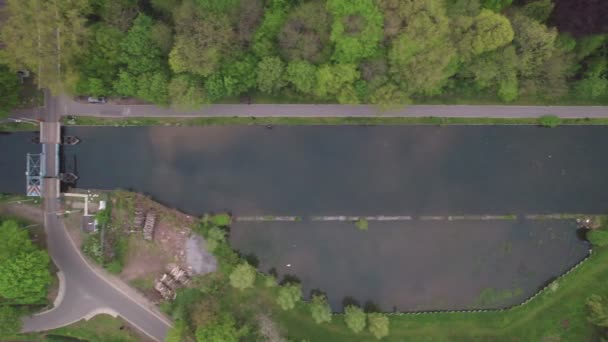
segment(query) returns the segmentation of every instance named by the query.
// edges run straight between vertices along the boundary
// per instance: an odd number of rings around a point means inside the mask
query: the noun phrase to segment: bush
[[[122,272],[123,268],[123,267],[122,263],[118,260],[113,260],[112,262],[108,263],[105,267],[109,272],[115,274],[119,274]]]
[[[546,115],[539,118],[539,122],[540,126],[552,128],[559,126],[561,123],[561,119],[558,117],[554,115]]]
[[[330,322],[332,318],[331,308],[330,307],[325,296],[318,295],[314,295],[312,299],[310,304],[310,308],[313,320],[318,324],[328,322]]]
[[[294,308],[297,302],[301,300],[302,293],[300,284],[289,284],[280,288],[279,293],[277,300],[278,305],[284,310],[290,310]]]
[[[368,316],[368,323],[369,331],[378,339],[388,336],[389,332],[389,320],[387,316],[383,314],[379,313],[369,313]]]
[[[248,288],[252,287],[255,281],[256,275],[256,270],[252,266],[245,262],[238,265],[233,271],[230,275],[230,283],[232,287],[242,290]]]
[[[344,318],[345,322],[349,329],[355,333],[362,332],[366,325],[366,315],[362,309],[354,305],[350,305],[345,308],[345,314]]]
[[[92,233],[86,237],[82,249],[85,255],[86,255],[92,259],[97,263],[102,264],[103,260],[102,255],[102,251],[100,237],[99,233]]]
[[[608,231],[602,230],[590,230],[586,235],[588,241],[593,245],[599,247],[608,246]]]
[[[0,337],[8,337],[13,336],[20,332],[21,328],[21,321],[19,313],[16,309],[10,306],[0,306]]]
[[[368,228],[368,223],[367,219],[363,218],[359,218],[355,223],[356,228],[361,231],[366,231]]]
[[[225,213],[221,213],[223,214],[218,214],[211,216],[210,221],[213,225],[220,227],[225,227],[230,225],[231,223],[231,219],[232,219],[230,215]]]

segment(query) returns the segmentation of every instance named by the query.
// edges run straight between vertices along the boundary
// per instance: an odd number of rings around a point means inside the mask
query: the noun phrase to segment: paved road
[[[246,105],[209,105],[195,111],[182,111],[175,109],[159,107],[151,105],[134,105],[126,106],[106,104],[92,104],[80,103],[64,98],[62,102],[67,113],[74,115],[82,115],[106,117],[230,117],[234,116],[243,117],[354,117],[367,117],[379,115],[383,117],[483,117],[523,118],[538,117],[544,115],[555,115],[565,118],[595,118],[608,117],[608,106],[478,106],[462,105],[454,106],[432,105],[417,105],[383,111],[376,106],[364,105],[326,105],[304,104],[268,104]]]
[[[89,318],[99,313],[106,313],[116,316],[120,316],[154,340],[163,341],[172,323],[159,312],[154,305],[150,303],[119,280],[109,275],[102,270],[86,261],[69,235],[61,217],[57,213],[61,211],[61,204],[59,200],[59,184],[54,153],[60,138],[57,134],[57,121],[62,108],[60,102],[52,98],[43,110],[44,114],[41,137],[45,137],[47,154],[44,162],[47,172],[44,182],[45,208],[45,229],[47,234],[49,253],[60,271],[60,290],[55,306],[52,310],[23,319],[23,332],[43,331],[65,326],[80,320]]]
[[[538,117],[544,115],[556,115],[563,118],[608,118],[608,106],[486,106],[464,105],[415,105],[382,111],[376,106],[365,105],[273,104],[234,105],[228,104],[208,105],[196,110],[187,111],[151,105],[131,105],[91,104],[74,101],[70,96],[49,97],[53,108],[61,108],[61,113],[72,115],[82,115],[114,118],[129,117],[177,117],[181,118],[196,117],[344,117],[372,117],[376,116],[389,117],[482,117],[509,118],[525,118]],[[15,111],[12,117],[41,118],[41,114],[31,110],[24,109]]]

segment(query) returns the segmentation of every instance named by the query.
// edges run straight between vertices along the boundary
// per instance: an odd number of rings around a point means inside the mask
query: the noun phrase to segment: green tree
[[[195,77],[185,74],[174,76],[169,85],[169,96],[171,100],[171,103],[182,109],[197,109],[206,102],[206,95],[201,81]]]
[[[196,331],[196,338],[198,342],[238,342],[240,338],[246,333],[246,330],[236,328],[236,322],[232,316],[228,315],[224,315],[222,318],[214,322],[204,326],[198,327]]]
[[[187,323],[183,320],[176,320],[173,326],[168,332],[166,337],[165,338],[165,342],[182,342],[184,339],[186,333],[187,327]]]
[[[373,91],[370,97],[370,101],[372,104],[376,104],[385,109],[393,106],[406,105],[411,102],[407,95],[407,93],[399,88],[399,87],[392,83],[387,83]]]
[[[186,0],[176,9],[174,16],[176,34],[173,48],[169,56],[169,64],[174,72],[190,72],[203,76],[207,76],[219,69],[221,59],[233,44],[235,38],[233,30],[227,17],[223,14],[204,11],[190,0]]]
[[[276,55],[278,54],[277,43],[277,37],[282,28],[287,17],[288,5],[288,1],[284,0],[269,0],[264,15],[262,22],[254,34],[252,49],[256,55],[261,58]]]
[[[44,251],[39,251],[22,252],[0,263],[0,296],[20,304],[37,303],[43,300],[47,294],[47,287],[51,281],[51,277],[48,268],[50,260],[48,254]]]
[[[527,3],[522,9],[524,14],[525,15],[542,23],[548,20],[553,10],[555,5],[554,5],[552,0],[538,0]]]
[[[11,71],[7,66],[0,64],[0,119],[7,116],[11,110],[17,106],[19,99],[20,86],[19,79],[15,72]]]
[[[532,77],[537,75],[544,63],[551,57],[555,50],[555,43],[557,36],[557,30],[553,28],[549,28],[542,24],[530,18],[520,14],[515,14],[511,21],[515,34],[514,42],[516,46],[520,62],[520,72],[523,77]]]
[[[329,44],[330,16],[325,7],[325,3],[321,1],[315,1],[311,2],[304,2],[290,12],[279,35],[279,43],[281,54],[287,61],[300,60],[305,60],[312,63],[319,63],[324,61],[330,47]]]
[[[138,4],[137,0],[100,0],[98,2],[100,7],[98,12],[104,22],[124,32],[126,32],[139,12]]]
[[[370,332],[378,339],[388,336],[389,332],[389,320],[387,316],[381,313],[370,313],[367,315],[368,319],[368,327]]]
[[[456,57],[456,51],[450,39],[449,19],[446,14],[444,2],[440,0],[416,0],[404,2],[393,2],[389,0],[381,0],[380,4],[387,14],[392,12],[391,21],[385,27],[385,36],[391,39],[388,55],[391,76],[402,89],[411,95],[435,95],[441,92],[447,81],[457,70]]]
[[[21,321],[19,313],[17,309],[3,304],[0,308],[0,337],[12,337],[20,332],[21,328]]]
[[[83,50],[83,44],[87,35],[86,18],[91,12],[90,0],[41,1],[37,0],[8,0],[6,7],[8,18],[3,24],[0,39],[5,46],[2,52],[3,58],[13,70],[26,68],[36,73],[37,81],[41,87],[48,88],[57,93],[63,89],[63,82],[74,66],[75,59]]]
[[[366,314],[362,309],[354,305],[350,305],[345,308],[345,313],[344,318],[345,322],[349,329],[353,331],[354,333],[358,333],[364,330],[366,326]]]
[[[283,62],[277,57],[265,57],[258,63],[257,70],[257,76],[256,81],[259,90],[265,93],[271,94],[275,93],[285,85],[283,75],[285,67]]]
[[[509,6],[510,6],[513,1],[514,0],[481,0],[480,2],[482,7],[497,12],[499,12]]]
[[[277,300],[278,305],[284,310],[290,310],[294,308],[296,304],[300,301],[302,296],[302,292],[300,284],[288,284],[280,287],[278,295]]]
[[[98,23],[90,27],[91,35],[90,40],[84,53],[78,58],[77,79],[73,89],[77,94],[95,96],[108,96],[114,94],[113,84],[117,76],[121,62],[121,50],[120,45],[125,35],[119,29],[102,23]]]
[[[245,262],[235,267],[230,276],[230,282],[231,286],[240,290],[252,287],[255,281],[256,277],[256,270],[248,263]]]
[[[310,304],[310,308],[312,317],[316,324],[330,322],[332,318],[331,308],[327,302],[327,297],[320,295],[313,295]]]
[[[460,55],[467,58],[497,49],[511,42],[514,37],[514,32],[508,19],[500,14],[487,10],[482,10],[479,15],[466,23],[464,27],[460,28],[462,31],[460,40],[457,44]]]
[[[602,230],[592,230],[587,233],[586,237],[587,237],[588,241],[592,243],[592,245],[600,247],[608,246],[608,231]]]
[[[0,228],[0,296],[15,303],[22,304],[38,303],[46,297],[47,287],[50,284],[51,278],[48,268],[50,260],[48,255],[45,251],[39,250],[31,243],[27,231],[21,229],[15,221],[8,220],[3,222]]]
[[[250,90],[255,88],[256,84],[256,69],[258,61],[253,54],[245,54],[224,62],[221,68],[221,72],[225,91],[228,96],[236,96],[247,92]]]
[[[312,93],[316,83],[316,67],[308,62],[300,61],[293,61],[288,64],[285,77],[287,81],[295,87],[295,89],[302,93],[306,94],[310,94]]]
[[[608,302],[605,298],[595,294],[593,294],[587,299],[586,303],[588,311],[588,321],[594,325],[598,327],[604,328],[608,328]]]
[[[382,38],[383,17],[381,12],[373,0],[327,0],[327,8],[333,16],[334,20],[331,29],[330,39],[335,45],[334,53],[332,58],[339,63],[357,63],[362,59],[373,56],[379,50],[379,44]]]
[[[334,65],[321,65],[317,70],[316,75],[317,83],[315,93],[317,96],[326,98],[329,97],[336,96],[346,87],[351,86],[358,79],[360,75],[355,65],[351,64],[338,64]]]

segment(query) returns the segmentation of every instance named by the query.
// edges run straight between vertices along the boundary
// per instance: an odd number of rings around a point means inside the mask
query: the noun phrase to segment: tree
[[[499,12],[505,8],[509,6],[510,6],[513,1],[514,0],[481,0],[481,6],[484,8],[492,10],[492,11]]]
[[[201,81],[190,75],[183,74],[174,77],[169,84],[169,96],[171,100],[171,103],[182,109],[197,109],[206,102],[206,95]]]
[[[279,43],[281,54],[287,61],[300,60],[304,60],[313,63],[319,63],[325,60],[329,47],[330,16],[325,7],[325,3],[321,1],[314,1],[312,2],[304,2],[290,12],[279,35]]]
[[[253,44],[252,49],[259,58],[271,56],[278,54],[277,47],[277,37],[287,17],[287,12],[289,7],[287,0],[270,0],[265,11],[263,21],[256,31],[253,38]]]
[[[0,337],[12,337],[18,334],[21,330],[21,321],[19,313],[17,309],[3,304],[0,308]]]
[[[368,319],[368,327],[370,332],[378,339],[388,336],[389,332],[389,320],[387,316],[381,313],[370,313],[367,315]]]
[[[264,12],[263,4],[261,0],[240,0],[239,17],[237,31],[238,40],[247,48],[252,41],[255,31],[261,22]]]
[[[207,76],[219,69],[220,61],[223,56],[232,45],[235,37],[228,18],[222,14],[203,11],[190,0],[186,0],[175,10],[174,17],[176,33],[174,45],[169,55],[169,63],[173,71],[177,73],[184,72],[190,72],[203,76]]]
[[[19,79],[15,72],[11,71],[7,66],[0,64],[0,119],[7,116],[11,110],[17,106],[19,99],[20,86]]]
[[[48,254],[44,251],[39,251],[22,252],[4,261],[0,265],[0,296],[20,304],[38,303],[46,297],[47,293],[47,287],[51,281],[51,277],[48,268],[50,260]]]
[[[48,255],[45,251],[39,250],[31,243],[27,231],[21,229],[15,221],[8,220],[2,223],[0,227],[0,296],[15,303],[22,304],[29,304],[38,303],[46,297],[47,287],[50,284],[51,278],[48,268],[50,260]]]
[[[36,73],[38,84],[42,87],[51,89],[55,94],[63,89],[63,82],[73,67],[75,58],[84,50],[83,45],[87,35],[86,18],[91,11],[90,0],[41,1],[37,0],[7,0],[8,18],[2,27],[0,39],[5,46],[2,52],[4,59],[13,70],[26,68]]]
[[[196,338],[198,342],[238,342],[240,337],[246,333],[246,329],[237,329],[235,320],[232,316],[226,314],[220,319],[207,325],[198,327],[196,331]]]
[[[353,84],[360,76],[354,64],[337,64],[335,65],[323,65],[318,68],[316,76],[317,82],[315,94],[320,97],[329,97],[338,95],[344,88]]]
[[[221,68],[221,72],[223,79],[223,83],[226,95],[231,96],[241,95],[256,87],[256,69],[258,61],[253,54],[246,54],[244,55],[236,56],[235,58],[224,62]]]
[[[230,275],[230,282],[231,286],[240,290],[252,287],[255,281],[256,277],[256,270],[252,266],[245,262],[235,267],[235,268]]]
[[[186,333],[187,325],[185,321],[183,320],[176,320],[172,328],[170,329],[169,330],[165,339],[165,342],[182,342]]]
[[[78,59],[77,66],[77,80],[74,86],[74,90],[77,94],[93,96],[108,96],[114,94],[113,85],[117,76],[121,62],[121,50],[120,45],[125,35],[119,29],[102,23],[98,23],[90,27],[91,35],[91,39],[84,53]]]
[[[320,295],[313,295],[310,304],[310,308],[312,317],[316,324],[330,322],[332,318],[331,308],[327,302],[327,297]]]
[[[489,10],[482,10],[480,14],[465,24],[466,27],[460,28],[462,31],[460,40],[457,44],[460,54],[466,58],[494,50],[511,42],[515,36],[509,20],[505,17]]]
[[[608,328],[608,302],[605,298],[595,294],[593,294],[587,299],[586,303],[588,311],[588,321],[594,325],[598,327],[604,328]]]
[[[99,13],[103,21],[125,33],[131,25],[133,20],[137,15],[139,11],[137,0],[99,0],[100,6]]]
[[[350,305],[345,308],[345,313],[344,318],[345,322],[349,329],[356,333],[362,332],[366,325],[366,314],[362,309],[354,305]]]
[[[392,106],[405,105],[409,104],[411,102],[406,93],[406,92],[400,89],[395,84],[391,83],[387,83],[373,91],[370,98],[370,103],[379,105],[382,108],[388,108]]]
[[[380,5],[387,14],[387,23],[385,27],[385,36],[391,40],[388,55],[391,76],[401,88],[409,94],[416,95],[434,95],[439,94],[447,81],[457,70],[456,50],[449,38],[450,31],[449,24],[449,19],[446,14],[444,2],[440,0],[424,0],[400,1],[380,0]]]
[[[296,304],[301,300],[302,292],[300,284],[291,283],[293,284],[288,284],[283,286],[279,289],[279,293],[277,298],[277,302],[280,307],[284,310],[290,310],[294,308]]]
[[[332,59],[339,63],[356,63],[365,58],[373,56],[378,50],[382,37],[383,17],[381,12],[375,4],[373,0],[360,0],[356,1],[346,0],[327,0],[327,8],[333,16],[334,20],[331,29],[330,39],[335,45],[334,53]]]
[[[275,93],[284,86],[283,74],[285,69],[284,64],[279,57],[265,57],[258,63],[257,70],[257,78],[256,80],[258,88],[262,92],[270,94]]]
[[[524,6],[522,10],[525,15],[541,23],[546,22],[549,18],[553,10],[555,5],[553,4],[552,0],[537,0],[528,3]]]
[[[544,25],[530,18],[520,14],[515,14],[511,21],[515,34],[514,42],[516,46],[518,55],[520,60],[520,72],[523,77],[531,77],[537,75],[542,66],[552,55],[555,49],[555,43],[557,36],[557,31],[553,28],[549,29]]]
[[[316,67],[308,62],[300,61],[293,61],[288,64],[286,71],[286,80],[294,86],[296,90],[302,93],[307,94],[312,93],[316,83]]]
[[[592,243],[592,245],[600,247],[608,246],[608,231],[602,230],[592,230],[588,232],[586,236],[588,241]]]

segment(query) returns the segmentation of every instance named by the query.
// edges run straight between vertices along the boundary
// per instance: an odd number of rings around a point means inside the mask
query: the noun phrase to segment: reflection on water
[[[608,127],[560,127],[553,129],[517,126],[485,127],[434,127],[430,126],[374,127],[346,126],[276,127],[272,130],[250,127],[67,128],[66,133],[81,138],[83,143],[65,149],[67,161],[73,153],[77,158],[79,187],[110,189],[118,187],[146,193],[166,204],[193,214],[209,211],[230,210],[239,215],[434,215],[578,212],[603,212],[608,206],[608,176],[608,159],[604,157],[604,149],[608,144]]]
[[[564,272],[586,256],[588,249],[587,243],[577,238],[575,222],[566,220],[518,221],[449,221],[371,222],[368,231],[358,231],[352,223],[285,222],[237,223],[231,231],[231,244],[243,254],[253,254],[259,261],[259,269],[267,273],[273,267],[280,277],[292,275],[300,279],[307,297],[314,288],[327,292],[332,309],[341,311],[344,299],[350,297],[362,304],[369,301],[386,311],[442,310],[484,308],[501,308],[519,303],[532,295],[550,280]]]
[[[608,208],[608,162],[603,150],[608,144],[608,127],[560,127],[553,129],[517,126],[489,127],[453,127],[407,126],[397,127],[325,126],[317,127],[212,127],[66,128],[66,134],[80,137],[81,144],[64,148],[64,168],[79,175],[78,187],[106,189],[123,188],[151,195],[154,199],[194,215],[227,209],[238,215],[481,215],[485,214],[602,213]],[[318,288],[328,293],[333,308],[339,310],[345,297],[376,303],[385,310],[401,310],[500,307],[518,302],[585,256],[588,246],[576,238],[574,223],[550,220],[529,222],[501,221],[372,223],[368,232],[358,232],[350,223],[283,223],[235,224],[232,243],[266,271],[274,267],[279,274],[299,277],[307,291]],[[25,152],[39,153],[39,147],[30,143],[31,133],[0,135],[0,192],[25,193]]]

